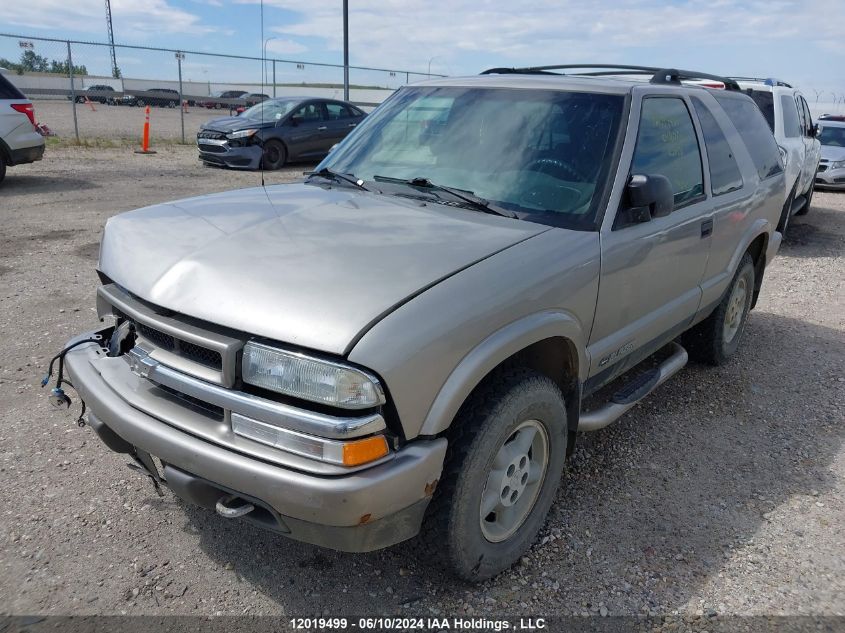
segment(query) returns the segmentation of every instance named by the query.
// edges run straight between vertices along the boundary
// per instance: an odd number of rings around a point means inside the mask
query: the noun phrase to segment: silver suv
[[[0,74],[0,183],[5,177],[7,167],[41,160],[43,156],[45,145],[44,137],[37,131],[33,105],[7,78]]]
[[[108,325],[71,341],[61,353],[55,404],[70,404],[61,384],[63,370],[89,408],[87,420],[110,449],[127,454],[152,482],[227,518],[241,518],[295,539],[347,551],[368,551],[413,538],[465,579],[485,579],[507,568],[530,546],[545,519],[578,432],[606,427],[685,365],[688,355],[706,363],[723,364],[737,349],[767,268],[782,239],[775,229],[784,199],[783,169],[777,146],[756,104],[737,89],[718,90],[682,85],[700,72],[656,71],[650,81],[556,74],[549,69],[495,69],[481,76],[435,80],[402,88],[387,100],[332,152],[304,183],[234,191],[162,204],[113,217],[106,225],[99,260],[98,312]],[[611,394],[588,410],[585,399],[607,384]],[[608,385],[625,375],[618,390]]]

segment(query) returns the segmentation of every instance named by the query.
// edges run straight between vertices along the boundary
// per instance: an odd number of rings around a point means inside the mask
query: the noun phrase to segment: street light
[[[263,55],[262,60],[263,64],[263,68],[264,84],[268,83],[267,74],[267,70],[266,59],[267,55],[266,51],[268,42],[272,40],[278,39],[275,35],[265,39],[263,45]],[[275,73],[274,72],[273,85],[274,93],[275,98]],[[274,70],[275,71],[275,60],[274,61]]]
[[[441,56],[435,55],[430,58],[428,62],[428,77],[430,80],[431,76],[431,65],[433,60],[438,58]]]

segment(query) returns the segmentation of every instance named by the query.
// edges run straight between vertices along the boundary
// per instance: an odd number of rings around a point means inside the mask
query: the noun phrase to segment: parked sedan
[[[147,105],[174,108],[179,105],[180,101],[179,93],[177,90],[165,88],[152,88],[145,91],[138,91],[133,94],[125,94],[119,103],[123,105],[137,106],[142,107]]]
[[[290,98],[268,99],[247,109],[239,116],[214,119],[204,124],[197,135],[199,159],[205,163],[243,169],[278,169],[288,162],[302,160],[318,160],[325,156],[333,145],[340,141],[367,116],[362,110],[348,103],[340,101],[302,97]]]
[[[819,121],[819,139],[821,143],[821,159],[815,179],[815,187],[845,190],[845,121],[825,119]]]
[[[93,85],[75,94],[77,103],[85,103],[86,98],[93,102],[98,102],[102,104],[111,104],[117,102],[116,91],[112,86],[106,85]],[[66,99],[70,100],[72,96],[68,95]]]
[[[210,109],[232,108],[238,104],[234,100],[242,99],[248,92],[241,90],[228,90],[226,91],[219,91],[214,93],[206,99],[199,100],[195,103],[199,107],[204,107]]]

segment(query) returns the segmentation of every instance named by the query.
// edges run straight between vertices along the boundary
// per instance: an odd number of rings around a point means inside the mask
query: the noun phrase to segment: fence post
[[[276,98],[276,60],[274,59],[272,60],[273,78],[273,98]]]
[[[184,114],[183,96],[182,73],[182,59],[184,54],[178,51],[176,54],[178,66],[179,96],[179,104],[181,128],[181,140],[182,144],[186,143],[185,137]]]
[[[76,106],[76,96],[74,82],[73,64],[71,46],[71,42],[67,41],[68,74],[70,82],[70,90],[74,124],[75,136],[78,144],[79,142],[79,133]]]

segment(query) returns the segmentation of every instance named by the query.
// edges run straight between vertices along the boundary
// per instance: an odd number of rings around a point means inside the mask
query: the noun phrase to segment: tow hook
[[[217,513],[224,518],[239,518],[253,511],[256,507],[252,504],[247,502],[239,496],[231,494],[222,496],[217,502],[215,508]],[[242,503],[234,507],[228,505],[236,500]]]

